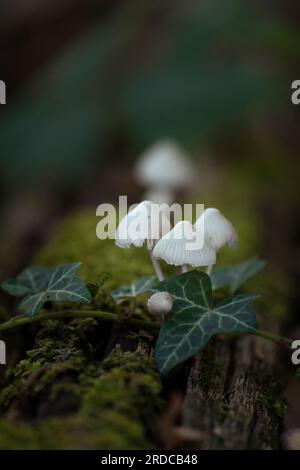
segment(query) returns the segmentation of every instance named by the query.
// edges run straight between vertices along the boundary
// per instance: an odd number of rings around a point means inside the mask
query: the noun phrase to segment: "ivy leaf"
[[[68,278],[75,275],[75,274],[79,269],[81,265],[81,263],[70,263],[68,264],[60,265],[56,267],[49,270],[49,277],[48,288],[50,289],[54,289],[66,278]]]
[[[229,285],[232,294],[236,292],[240,286],[244,284],[248,280],[257,274],[266,266],[266,262],[256,257],[253,257],[248,260],[237,265],[223,268],[219,268],[212,272],[211,276],[212,286],[213,290],[215,290],[225,286],[225,285]]]
[[[60,265],[54,268],[48,268],[40,266],[35,266],[26,269],[14,279],[8,279],[1,284],[2,288],[7,291],[10,295],[22,297],[27,294],[39,293],[41,291],[46,289],[47,284],[52,284],[53,288],[56,282],[60,281],[66,277],[74,275],[80,267],[81,263],[69,263],[71,264]]]
[[[66,301],[84,303],[89,303],[91,300],[91,295],[85,284],[80,278],[75,275],[82,263],[70,263],[52,268],[48,268],[37,266],[32,267],[25,270],[14,279],[9,279],[2,284],[2,288],[9,292],[12,296],[25,296],[18,307],[26,314],[32,317],[40,310],[46,301]]]
[[[252,305],[257,296],[249,294],[228,297],[216,306],[212,306],[212,287],[210,278],[207,274],[195,270],[171,278],[156,285],[152,290],[156,292],[169,292],[174,300],[173,308],[163,324],[156,345],[156,360],[159,371],[164,375],[170,372],[173,368],[187,359],[196,355],[207,343],[213,335],[226,332],[254,332],[256,328],[256,320]]]
[[[19,310],[23,311],[27,316],[33,317],[43,306],[47,299],[46,297],[46,293],[44,292],[39,292],[41,293],[27,295],[21,302],[19,305]]]
[[[18,297],[18,296],[22,297],[27,294],[39,292],[39,291],[44,289],[46,286],[49,270],[46,268],[38,266],[35,266],[30,268],[26,269],[14,279],[12,278],[6,280],[2,283],[1,287],[11,295]]]
[[[124,287],[119,288],[112,292],[112,295],[115,299],[127,297],[135,297],[141,294],[148,292],[152,287],[157,277],[153,276],[144,276],[134,283],[133,282],[130,286]]]
[[[67,276],[54,283],[49,283],[45,291],[46,295],[46,299],[52,301],[70,301],[84,303],[89,303],[91,297],[89,292],[85,284],[79,277],[71,276]]]

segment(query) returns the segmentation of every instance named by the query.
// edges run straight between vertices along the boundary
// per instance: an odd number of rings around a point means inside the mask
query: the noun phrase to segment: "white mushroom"
[[[212,208],[207,208],[195,223],[195,229],[200,230],[204,229],[204,233],[209,242],[217,253],[224,245],[228,245],[234,248],[237,246],[238,240],[238,236],[236,231],[232,224],[224,217],[218,209]]]
[[[190,184],[193,179],[194,174],[193,167],[189,158],[186,153],[177,143],[170,139],[165,139],[158,142],[145,151],[140,158],[135,168],[135,175],[138,182],[153,191],[167,194],[170,202],[174,202],[174,192],[182,189]]]
[[[238,236],[236,231],[232,224],[224,217],[218,209],[212,208],[207,208],[200,217],[199,217],[194,226],[197,231],[204,233],[204,237],[205,237],[216,252],[218,252],[223,246],[228,245],[234,248],[237,246],[238,240]],[[210,275],[212,267],[208,267],[208,272]]]
[[[186,272],[189,266],[208,266],[214,264],[216,261],[216,253],[207,240],[201,240],[190,222],[186,221],[183,221],[176,224],[177,225],[158,242],[153,252],[154,257],[163,259],[169,264],[177,266],[182,266],[182,272]]]
[[[163,280],[163,275],[159,263],[153,256],[153,247],[160,238],[170,230],[170,221],[160,209],[159,205],[148,201],[143,201],[130,211],[127,216],[122,219],[117,230],[115,244],[121,248],[130,248],[131,246],[142,247],[146,242],[151,259],[155,271],[159,280]]]
[[[150,297],[147,304],[149,313],[156,316],[156,315],[163,316],[167,315],[172,309],[173,305],[173,300],[171,295],[167,292],[157,292]]]

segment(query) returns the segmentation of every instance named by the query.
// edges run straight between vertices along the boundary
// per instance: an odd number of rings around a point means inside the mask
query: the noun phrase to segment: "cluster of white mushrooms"
[[[181,272],[186,273],[190,267],[207,267],[206,271],[209,276],[216,261],[217,252],[226,244],[235,247],[238,241],[237,233],[232,225],[217,209],[211,208],[206,209],[194,224],[188,221],[180,221],[172,228],[170,220],[170,214],[165,205],[174,202],[176,193],[191,186],[196,172],[191,160],[183,149],[174,141],[170,139],[163,139],[154,144],[141,155],[135,167],[134,172],[137,182],[147,188],[146,199],[134,208],[121,222],[116,233],[116,243],[120,248],[141,247],[146,243],[157,278],[161,281],[165,278],[159,262],[159,258],[171,265],[181,266]],[[149,312],[154,315],[163,316],[171,311],[173,304],[172,296],[166,292],[160,292],[151,296],[148,303]]]
[[[172,229],[169,217],[164,212],[164,207],[149,201],[143,201],[132,210],[128,214],[121,222],[116,233],[116,245],[121,248],[128,248],[132,246],[141,247],[146,243],[157,278],[161,281],[165,278],[158,260],[162,259],[170,265],[181,266],[182,273],[188,271],[189,267],[207,267],[206,274],[211,274],[212,267],[216,262],[216,254],[225,244],[235,248],[239,239],[232,224],[222,215],[218,209],[212,208],[206,209],[194,224],[188,221],[178,222]],[[166,315],[172,308],[173,302],[169,293],[157,293],[152,296],[148,303],[149,312],[154,315]],[[201,233],[200,237],[196,236]]]

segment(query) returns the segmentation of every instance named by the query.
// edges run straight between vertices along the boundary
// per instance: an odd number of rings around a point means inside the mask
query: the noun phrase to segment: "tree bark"
[[[188,378],[187,389],[183,409],[183,425],[200,431],[204,436],[200,448],[207,449],[277,449],[279,445],[279,437],[281,421],[285,405],[280,395],[281,390],[275,374],[277,363],[276,346],[260,338],[249,336],[236,339],[226,337],[213,340],[207,348],[194,359]]]

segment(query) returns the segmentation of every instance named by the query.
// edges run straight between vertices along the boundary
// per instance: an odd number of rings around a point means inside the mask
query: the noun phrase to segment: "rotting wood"
[[[237,338],[219,338],[212,341],[205,350],[194,359],[189,374],[182,418],[184,426],[203,432],[204,437],[200,448],[207,449],[276,449],[280,446],[279,439],[281,420],[285,405],[280,395],[280,388],[275,373],[277,365],[277,346],[262,339],[251,336]]]

